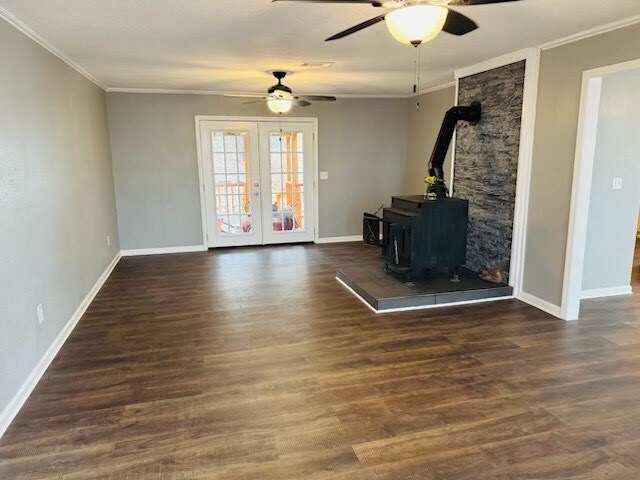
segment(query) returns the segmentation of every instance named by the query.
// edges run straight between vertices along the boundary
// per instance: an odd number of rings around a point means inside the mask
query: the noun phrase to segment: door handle
[[[253,195],[256,197],[259,197],[260,196],[260,192],[259,191],[255,191]]]

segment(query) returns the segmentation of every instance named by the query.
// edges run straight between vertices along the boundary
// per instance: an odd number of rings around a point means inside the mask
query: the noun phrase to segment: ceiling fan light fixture
[[[287,113],[292,109],[293,103],[293,98],[274,98],[268,100],[267,104],[270,110],[274,113],[282,114]]]
[[[436,37],[442,30],[445,24],[449,10],[441,6],[422,4],[417,5],[411,5],[395,9],[389,12],[385,17],[387,27],[392,36],[401,43],[410,44],[415,44],[429,41]]]
[[[292,100],[293,96],[291,92],[287,90],[284,89],[287,87],[282,86],[282,88],[275,86],[271,93],[271,94],[274,98],[281,99],[285,99]]]

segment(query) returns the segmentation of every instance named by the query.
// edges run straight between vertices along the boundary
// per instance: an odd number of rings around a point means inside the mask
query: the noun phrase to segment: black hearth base
[[[403,275],[384,271],[382,267],[378,268],[367,265],[361,266],[350,266],[338,269],[335,277],[364,302],[378,313],[437,307],[455,304],[482,301],[497,300],[511,297],[513,293],[513,288],[505,284],[495,284],[481,280],[476,272],[463,268],[460,272],[460,283],[450,282],[449,275],[445,272],[432,272],[429,278],[414,280],[415,286],[405,284]]]

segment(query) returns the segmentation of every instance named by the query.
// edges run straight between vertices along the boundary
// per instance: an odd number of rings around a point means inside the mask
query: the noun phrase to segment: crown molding
[[[497,68],[531,58],[536,55],[538,48],[527,48],[504,55],[461,69],[455,71],[455,76],[456,80],[467,77]]]
[[[0,5],[0,18],[2,18],[19,31],[64,62],[86,78],[100,88],[106,91],[106,87],[87,71],[65,55],[53,45],[24,23],[4,7]]]
[[[169,89],[151,88],[139,88],[117,87],[110,87],[106,89],[106,93],[126,93],[149,94],[168,94],[191,95],[220,96],[225,94],[244,95],[253,95],[260,94],[260,92],[228,92],[208,90]]]
[[[555,48],[582,40],[588,38],[606,33],[640,23],[640,15],[637,15],[599,26],[561,38],[540,44],[538,48],[542,50],[547,50]]]
[[[427,88],[419,91],[418,93],[409,95],[408,98],[414,98],[422,95],[431,93],[445,89],[449,88],[453,88],[457,85],[455,81],[451,81],[446,83],[430,87]]]
[[[405,94],[334,94],[335,98],[356,99],[405,99],[409,98],[409,95]],[[317,94],[309,93],[302,93],[298,92],[299,95],[327,95],[322,93]]]

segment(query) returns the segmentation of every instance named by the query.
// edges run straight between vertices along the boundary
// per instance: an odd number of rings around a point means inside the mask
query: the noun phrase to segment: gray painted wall
[[[202,245],[202,239],[194,115],[241,116],[270,116],[267,107],[261,104],[243,105],[243,101],[219,96],[109,93],[107,98],[121,245],[123,249],[134,249]],[[402,192],[402,187],[407,145],[407,99],[339,99],[335,104],[317,103],[308,108],[296,110],[292,116],[317,117],[319,121],[319,170],[329,171],[329,179],[319,182],[319,220],[321,238],[362,234],[361,217],[363,212],[374,210],[382,203],[388,204],[391,196]]]
[[[104,92],[61,61],[0,19],[0,266],[0,411],[5,408],[89,291],[119,250],[111,163]],[[35,309],[40,302],[44,305],[45,321],[39,326]],[[111,235],[112,247],[106,247],[106,234]]]
[[[436,141],[446,111],[453,107],[455,103],[455,87],[451,86],[440,90],[425,94],[420,96],[420,110],[415,109],[416,99],[409,99],[408,104],[408,111],[409,119],[408,132],[407,163],[405,169],[403,188],[403,194],[422,194],[427,189],[423,179],[428,172],[428,163]],[[447,185],[451,185],[450,176],[451,158],[453,149],[450,147],[445,166],[445,179]]]
[[[458,105],[467,105],[478,100],[482,105],[482,121],[473,126],[461,121],[457,131],[453,192],[455,197],[469,200],[469,225],[467,247],[467,267],[478,272],[488,268],[501,270],[504,280],[508,280],[510,265],[522,115],[525,72],[525,60],[460,79],[458,91]]]
[[[583,277],[583,290],[629,286],[631,278],[640,200],[640,139],[637,118],[640,108],[640,69],[632,71],[606,76],[603,81],[596,143]],[[612,191],[612,181],[614,177],[623,177],[623,190]]]
[[[527,230],[524,276],[524,291],[559,307],[561,301],[565,254],[566,248],[581,85],[583,71],[636,59],[640,57],[640,23],[628,27],[542,52],[538,102],[533,157],[531,191]]]

